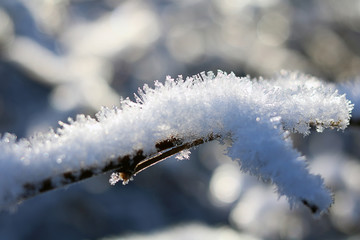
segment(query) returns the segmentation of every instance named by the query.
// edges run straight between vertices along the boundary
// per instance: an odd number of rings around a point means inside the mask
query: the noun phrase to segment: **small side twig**
[[[352,127],[360,127],[360,119],[358,118],[351,118],[350,121],[349,126]]]

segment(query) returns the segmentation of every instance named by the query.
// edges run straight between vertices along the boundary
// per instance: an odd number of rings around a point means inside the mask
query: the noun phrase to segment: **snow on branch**
[[[352,117],[349,124],[359,126],[360,124],[360,77],[358,77],[347,81],[341,82],[336,86],[339,91],[339,93],[343,93],[346,94],[347,99],[352,100],[350,101],[354,104],[354,108],[351,113]]]
[[[188,157],[189,149],[208,141],[229,139],[233,142],[226,152],[230,157],[240,163],[241,170],[275,184],[279,196],[286,196],[291,206],[301,202],[307,206],[316,214],[327,210],[332,202],[331,192],[325,187],[321,176],[310,174],[304,157],[293,148],[288,132],[297,132],[308,135],[313,125],[319,132],[326,128],[345,129],[349,123],[350,115],[353,105],[331,85],[309,76],[297,73],[282,72],[272,80],[241,78],[218,71],[216,76],[212,72],[199,74],[185,80],[180,76],[175,80],[168,76],[164,84],[156,81],[154,89],[146,85],[135,95],[136,103],[127,99],[122,100],[120,106],[110,109],[104,108],[96,115],[96,119],[79,114],[75,120],[70,119],[68,124],[60,122],[60,129],[43,134],[38,134],[28,139],[16,140],[16,136],[9,134],[3,135],[0,141],[0,206],[4,208],[37,194],[69,184],[111,170],[116,170],[109,182],[114,184],[121,179],[126,182],[139,172],[168,157],[180,152],[179,158]]]

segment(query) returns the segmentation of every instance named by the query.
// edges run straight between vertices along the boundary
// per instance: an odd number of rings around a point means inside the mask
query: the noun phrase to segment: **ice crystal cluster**
[[[160,141],[173,138],[181,139],[186,142],[211,136],[220,136],[220,139],[230,139],[232,143],[226,152],[232,159],[238,161],[242,171],[257,176],[262,179],[273,183],[279,195],[287,198],[291,206],[301,202],[310,207],[314,213],[319,213],[327,209],[332,203],[331,193],[324,185],[321,176],[310,174],[304,157],[293,148],[289,133],[296,132],[308,135],[313,125],[319,132],[326,128],[345,129],[349,123],[350,113],[353,107],[344,95],[340,95],[334,87],[313,77],[297,73],[283,72],[272,79],[252,79],[218,71],[216,75],[211,72],[184,79],[180,76],[175,80],[168,76],[164,84],[155,80],[154,89],[146,85],[135,96],[136,102],[126,99],[122,100],[119,107],[110,109],[104,108],[93,118],[79,114],[75,120],[70,119],[68,124],[60,123],[60,128],[45,134],[38,134],[28,139],[17,140],[14,135],[4,134],[0,141],[0,205],[4,207],[16,202],[24,192],[27,183],[36,183],[49,178],[54,186],[61,186],[61,174],[89,167],[100,169],[110,160],[120,156],[131,155],[140,149],[146,155],[150,156],[156,152],[155,144]],[[188,157],[189,151],[181,152],[180,158]]]
[[[337,89],[338,89],[340,93],[346,93],[346,97],[354,104],[354,108],[351,113],[353,119],[360,119],[360,77],[357,77],[357,78],[349,80],[350,81],[345,81],[337,85]]]

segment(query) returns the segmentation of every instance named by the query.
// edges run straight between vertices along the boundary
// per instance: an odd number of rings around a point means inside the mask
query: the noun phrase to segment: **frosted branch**
[[[273,182],[279,195],[287,197],[291,206],[301,202],[317,214],[326,210],[332,203],[331,194],[324,185],[321,177],[309,173],[304,157],[292,147],[288,132],[297,132],[308,135],[312,124],[319,131],[329,128],[345,129],[349,123],[352,104],[332,86],[312,77],[296,73],[283,72],[272,80],[241,78],[219,71],[216,76],[210,72],[207,75],[203,73],[183,80],[181,76],[175,80],[168,77],[163,85],[156,81],[154,90],[146,85],[135,95],[136,103],[126,99],[121,101],[120,107],[111,109],[104,108],[93,118],[79,114],[75,120],[69,119],[69,124],[60,123],[60,128],[45,134],[39,134],[29,139],[16,140],[15,136],[5,133],[0,142],[0,206],[5,207],[37,194],[75,182],[112,170],[116,170],[110,181],[113,185],[120,179],[127,181],[144,169],[177,153],[181,152],[180,158],[188,156],[188,152],[182,152],[207,141],[229,139],[233,142],[227,153],[231,158],[238,161],[242,171],[255,175],[264,180]]]
[[[358,77],[351,80],[341,82],[336,86],[339,91],[339,93],[344,94],[346,94],[347,99],[348,99],[354,104],[354,108],[351,113],[352,117],[350,120],[350,125],[359,127],[360,125],[360,77]]]

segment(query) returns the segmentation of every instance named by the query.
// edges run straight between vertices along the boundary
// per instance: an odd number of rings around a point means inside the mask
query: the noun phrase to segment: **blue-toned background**
[[[299,1],[255,0],[238,1],[234,0],[165,0],[157,1],[133,0],[0,0],[0,133],[11,132],[20,137],[29,137],[35,132],[56,128],[58,120],[66,122],[68,117],[74,117],[79,113],[94,115],[101,107],[117,105],[121,96],[133,98],[132,93],[146,83],[152,86],[154,80],[164,81],[166,75],[176,76],[180,74],[186,76],[217,69],[244,75],[271,77],[281,69],[301,71],[334,82],[360,77],[360,4],[358,0],[332,1],[308,0]],[[141,173],[128,185],[109,186],[109,174],[92,179],[30,199],[11,211],[0,213],[0,239],[103,239],[113,237],[124,239],[350,239],[360,238],[360,196],[359,127],[351,127],[344,132],[330,131],[314,133],[307,137],[293,136],[296,147],[308,157],[312,172],[321,173],[335,194],[335,203],[328,214],[319,220],[313,219],[308,209],[302,206],[291,211],[285,199],[278,200],[272,188],[240,172],[237,165],[223,155],[223,147],[215,143],[206,144],[192,151],[191,160],[177,161],[174,157]]]

